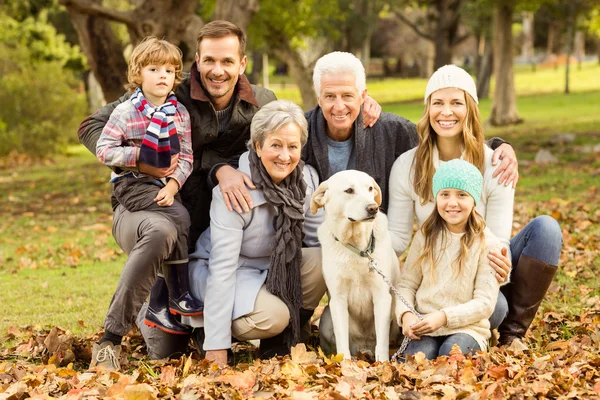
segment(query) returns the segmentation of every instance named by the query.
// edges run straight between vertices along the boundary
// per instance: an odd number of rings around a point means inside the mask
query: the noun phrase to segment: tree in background
[[[397,17],[422,37],[434,43],[435,49],[434,71],[444,65],[452,63],[453,49],[459,44],[469,37],[469,33],[460,33],[460,24],[462,9],[465,3],[463,0],[408,0],[404,1],[393,1]],[[406,7],[422,8],[426,10],[425,17],[417,20],[416,22],[404,15]]]
[[[490,119],[491,125],[500,126],[522,123],[523,121],[518,112],[516,102],[516,96],[513,65],[514,59],[514,50],[512,29],[513,17],[516,4],[516,0],[495,0],[493,16],[493,59],[495,82],[495,88]]]
[[[77,32],[81,46],[88,59],[89,65],[101,86],[107,101],[114,100],[124,93],[127,66],[124,54],[124,45],[115,35],[110,26],[109,21],[125,25],[132,45],[134,45],[147,36],[163,37],[180,47],[183,52],[186,67],[192,63],[196,48],[196,35],[206,21],[199,15],[203,6],[209,9],[214,9],[210,19],[227,19],[246,29],[252,17],[258,9],[258,0],[223,0],[201,3],[197,0],[166,1],[162,0],[128,1],[113,1],[114,7],[104,6],[102,0],[58,0],[68,10],[71,20]]]
[[[12,7],[17,3],[7,2],[0,6],[0,100],[0,138],[0,156],[6,156],[12,152],[23,153],[35,156],[45,156],[63,151],[69,142],[75,142],[75,132],[86,111],[85,93],[77,77],[84,67],[85,59],[78,48],[67,43],[63,35],[57,33],[56,29],[48,22],[48,11],[42,8],[21,13],[26,4],[22,3],[17,7]]]
[[[286,64],[299,89],[302,99],[304,109],[309,109],[317,105],[317,98],[313,88],[312,79],[312,68],[317,59],[330,50],[333,41],[341,36],[339,27],[344,17],[340,10],[337,0],[332,1],[312,0],[261,0],[260,5],[260,12],[256,14],[248,31],[254,46],[266,48]]]

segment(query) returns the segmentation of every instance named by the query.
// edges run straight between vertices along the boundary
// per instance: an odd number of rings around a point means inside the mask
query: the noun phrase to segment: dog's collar
[[[374,251],[375,245],[374,231],[373,233],[372,231],[369,243],[366,250],[360,250],[354,246],[353,245],[341,242],[334,234],[334,239],[340,243],[348,249],[358,255],[362,257],[365,257],[371,260],[373,259],[372,255]]]

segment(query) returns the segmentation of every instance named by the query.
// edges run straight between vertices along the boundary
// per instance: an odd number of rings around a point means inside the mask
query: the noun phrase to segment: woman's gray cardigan
[[[203,232],[196,244],[196,250],[190,257],[190,284],[192,292],[196,297],[203,299],[205,304],[203,322],[202,317],[184,318],[183,322],[195,326],[204,326],[206,338],[204,344],[204,350],[226,349],[231,347],[231,322],[236,319],[253,311],[255,302],[259,289],[265,282],[270,263],[274,234],[273,219],[275,215],[275,208],[267,203],[261,190],[251,190],[250,194],[254,205],[250,212],[241,214],[228,211],[219,187],[214,187],[210,213],[211,221],[210,228]],[[317,229],[323,220],[323,210],[313,216],[309,208],[311,196],[318,187],[318,176],[314,168],[304,165],[304,179],[307,184],[307,191],[305,201],[304,245],[310,247],[318,247]],[[239,170],[251,176],[249,164],[248,153],[244,153],[239,159]]]

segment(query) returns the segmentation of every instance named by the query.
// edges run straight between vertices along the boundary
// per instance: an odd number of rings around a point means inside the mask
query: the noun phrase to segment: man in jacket
[[[205,25],[199,32],[197,53],[189,74],[179,86],[176,93],[178,100],[184,104],[191,116],[192,143],[194,157],[193,170],[185,185],[180,190],[182,201],[191,216],[190,244],[194,244],[202,231],[209,227],[209,211],[212,197],[209,181],[213,172],[215,181],[218,169],[212,170],[214,166],[225,162],[245,151],[252,117],[260,107],[276,99],[273,92],[250,84],[244,74],[247,61],[245,54],[246,36],[240,28],[228,21],[214,21]],[[140,310],[154,283],[161,264],[171,253],[175,239],[175,229],[170,229],[168,221],[150,213],[140,212],[130,213],[113,198],[112,203],[114,212],[113,229],[115,240],[129,256],[123,270],[134,268],[145,273],[136,276],[136,282],[118,282],[127,286],[133,310]],[[118,100],[104,107],[83,121],[78,132],[80,141],[94,154],[99,136],[110,115],[117,105],[129,99],[127,94]],[[168,341],[172,346],[153,346],[153,342],[161,338],[162,331],[148,329],[138,323],[144,334],[151,356],[164,357],[187,345],[187,336]],[[121,308],[117,306],[110,309],[106,319],[113,321],[110,328],[114,329],[114,321],[124,328],[118,334],[125,335],[136,319],[137,314],[117,312]],[[138,162],[137,171],[158,177],[167,177],[178,163],[175,155],[169,168],[157,168]],[[249,180],[232,183],[223,177],[223,184],[253,186]],[[163,354],[151,354],[155,349]],[[125,270],[120,277],[128,275]],[[182,326],[174,327],[178,329],[186,329]]]

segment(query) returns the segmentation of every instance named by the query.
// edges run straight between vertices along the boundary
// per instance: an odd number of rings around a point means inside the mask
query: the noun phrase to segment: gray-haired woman
[[[240,340],[261,339],[261,351],[271,349],[270,355],[286,353],[298,340],[301,326],[308,320],[326,290],[321,271],[321,256],[316,231],[322,220],[321,215],[312,215],[308,208],[310,197],[319,184],[316,170],[300,161],[302,147],[307,141],[307,122],[301,109],[292,102],[280,100],[268,104],[256,113],[252,121],[249,151],[240,157],[239,170],[249,175],[257,189],[250,192],[254,206],[249,213],[228,212],[220,189],[214,188],[210,213],[211,225],[197,241],[196,250],[190,257],[191,288],[194,295],[204,300],[204,316],[184,318],[183,322],[196,327],[203,326],[205,335],[203,346],[207,358],[222,366],[227,363],[227,351],[231,346],[233,338]]]

